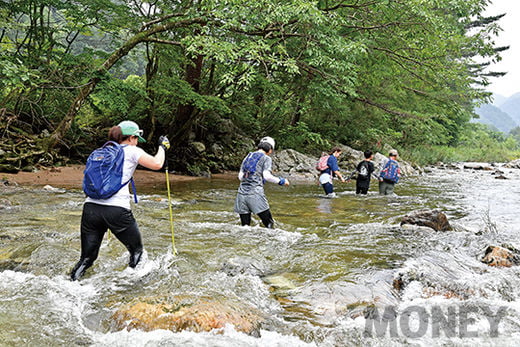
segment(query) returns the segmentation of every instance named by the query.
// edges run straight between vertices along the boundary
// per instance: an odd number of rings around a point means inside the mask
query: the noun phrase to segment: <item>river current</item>
[[[251,227],[241,227],[233,208],[238,182],[230,179],[202,179],[186,182],[171,181],[176,254],[173,256],[166,188],[141,186],[136,182],[140,202],[132,207],[141,231],[146,252],[137,269],[127,268],[127,250],[111,235],[106,235],[97,261],[81,281],[71,282],[67,275],[79,256],[79,225],[84,196],[80,187],[49,190],[40,187],[2,188],[0,218],[0,345],[58,346],[63,345],[124,346],[374,346],[404,345],[441,346],[517,346],[520,342],[520,267],[498,268],[488,266],[480,261],[488,245],[504,245],[520,249],[520,170],[501,168],[508,179],[496,179],[494,172],[456,169],[434,169],[421,176],[403,178],[395,188],[396,196],[379,196],[374,180],[368,196],[356,196],[354,183],[335,183],[337,199],[324,199],[321,188],[311,183],[295,183],[288,187],[266,185],[266,191],[276,223],[276,229],[261,228],[257,217]],[[140,298],[182,296],[234,301],[255,308],[264,317],[258,334],[248,335],[228,326],[218,331],[204,332],[156,330],[152,331],[116,329],[111,317],[119,307]],[[413,227],[400,227],[400,220],[406,213],[423,208],[442,210],[455,230],[446,232],[435,232]],[[396,280],[404,284],[396,289]]]

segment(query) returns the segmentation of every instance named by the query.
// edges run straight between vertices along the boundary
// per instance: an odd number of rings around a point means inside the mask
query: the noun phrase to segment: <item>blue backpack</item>
[[[134,182],[132,178],[128,181],[122,183],[124,158],[124,147],[113,141],[108,141],[101,147],[93,151],[88,158],[84,172],[83,185],[83,190],[88,197],[95,199],[107,199],[111,197],[130,181],[132,182],[132,187],[134,195],[134,200],[137,204],[137,199]]]
[[[389,159],[380,173],[380,177],[386,180],[388,180],[394,183],[397,183],[399,179],[399,166],[397,162],[395,160]]]
[[[242,170],[244,173],[244,178],[248,178],[255,174],[259,160],[264,156],[264,154],[260,152],[250,152],[246,157],[242,166]]]

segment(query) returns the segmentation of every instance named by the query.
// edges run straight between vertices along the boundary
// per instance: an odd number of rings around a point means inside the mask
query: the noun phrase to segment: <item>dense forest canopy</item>
[[[80,0],[5,0],[0,3],[0,55],[2,170],[15,169],[38,164],[44,165],[68,158],[81,158],[105,140],[107,128],[125,119],[135,120],[143,127],[151,149],[158,135],[167,134],[173,144],[170,159],[175,169],[194,173],[234,168],[254,141],[264,135],[275,136],[280,146],[310,152],[320,150],[338,142],[361,148],[374,148],[386,144],[403,148],[431,145],[458,145],[473,112],[475,101],[486,101],[490,94],[484,90],[491,76],[501,75],[485,69],[491,62],[500,60],[500,52],[506,47],[495,47],[494,40],[500,29],[496,23],[500,16],[488,18],[481,16],[489,0],[165,0],[148,1]]]

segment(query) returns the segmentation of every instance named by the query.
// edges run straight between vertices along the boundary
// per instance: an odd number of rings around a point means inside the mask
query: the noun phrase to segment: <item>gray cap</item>
[[[397,158],[398,154],[397,150],[393,149],[392,148],[389,152],[389,156],[396,156]]]

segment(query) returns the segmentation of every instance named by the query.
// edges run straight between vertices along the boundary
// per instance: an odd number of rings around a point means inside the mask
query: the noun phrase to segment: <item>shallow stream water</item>
[[[177,256],[173,256],[165,187],[154,188],[137,185],[141,202],[132,208],[142,232],[146,253],[136,270],[127,268],[128,256],[123,246],[111,235],[106,236],[97,261],[80,282],[68,281],[68,272],[79,257],[79,224],[84,196],[79,188],[50,191],[37,187],[1,189],[0,218],[0,345],[14,345],[181,346],[332,346],[445,345],[516,346],[520,341],[520,267],[494,268],[480,262],[486,246],[506,244],[520,249],[520,170],[503,169],[508,180],[499,180],[489,171],[434,169],[426,175],[404,178],[396,187],[397,196],[387,197],[376,194],[377,182],[373,182],[369,196],[355,196],[353,184],[336,183],[337,199],[324,199],[320,187],[309,183],[294,184],[288,187],[266,185],[266,191],[276,223],[276,230],[262,228],[256,217],[252,227],[241,227],[233,208],[238,181],[223,179],[203,179],[187,182],[172,182],[174,226]],[[228,326],[223,330],[200,333],[115,329],[111,316],[120,306],[142,297],[183,296],[232,300],[254,308],[264,316],[258,335],[248,335]],[[443,210],[456,230],[447,232],[432,232],[417,228],[400,228],[400,220],[406,213],[423,208]],[[393,284],[399,277],[406,285],[398,291]]]

